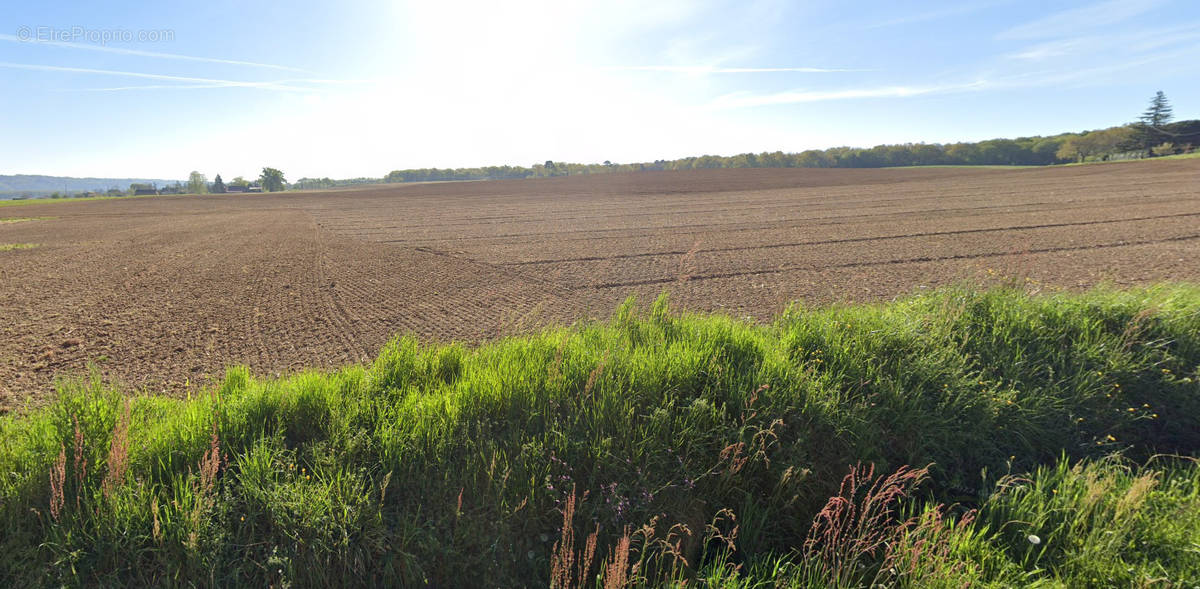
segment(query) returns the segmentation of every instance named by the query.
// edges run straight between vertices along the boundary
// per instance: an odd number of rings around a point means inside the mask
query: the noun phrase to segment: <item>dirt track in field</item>
[[[0,207],[0,220],[34,218],[0,223],[0,244],[39,244],[0,252],[0,410],[45,397],[57,375],[82,375],[90,363],[106,378],[154,392],[181,395],[221,376],[224,366],[244,363],[260,374],[336,366],[367,359],[394,334],[411,333],[427,340],[476,342],[549,324],[603,316],[630,294],[649,299],[668,289],[676,306],[767,319],[795,299],[810,303],[882,299],[963,280],[1020,280],[1036,286],[1078,288],[1105,282],[1125,285],[1165,279],[1200,280],[1200,159],[1038,169],[724,170],[398,186],[325,192],[149,198]]]

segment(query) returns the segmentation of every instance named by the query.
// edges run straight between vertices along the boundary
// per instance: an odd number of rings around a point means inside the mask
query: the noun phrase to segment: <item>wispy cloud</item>
[[[73,88],[59,90],[62,92],[115,92],[141,90],[151,90],[160,89],[167,90],[198,89],[227,88],[236,87],[229,84],[219,83],[211,84],[165,84],[143,85],[109,87],[87,88]]]
[[[1017,40],[1062,37],[1078,33],[1085,30],[1097,28],[1119,23],[1152,10],[1164,4],[1165,0],[1108,0],[1098,3],[1058,12],[1050,15],[1003,31],[996,36],[1000,40]]]
[[[724,110],[834,101],[893,98],[898,99],[934,95],[1027,88],[1101,85],[1113,82],[1114,78],[1155,63],[1175,63],[1188,70],[1200,68],[1200,45],[1181,46],[1174,51],[1156,52],[1122,60],[1112,60],[1097,66],[1085,68],[1061,67],[1001,75],[990,73],[978,76],[974,81],[936,85],[882,86],[825,90],[795,90],[772,93],[735,92],[718,97],[703,107],[704,110]]]
[[[133,56],[232,65],[300,72],[307,71],[302,69],[288,66],[247,61],[184,55],[180,54],[157,52],[70,42],[38,39],[23,39],[13,35],[5,34],[0,34],[0,41],[43,46],[47,46],[71,49]]]
[[[263,89],[302,92],[311,91],[311,88],[285,83],[270,81],[240,81],[137,72],[47,65],[0,62],[0,68],[16,69],[34,71],[73,73],[134,78],[189,84],[193,87],[207,87],[211,88],[232,87],[257,88]],[[119,88],[101,89],[97,90],[112,90],[146,88],[129,86]],[[157,84],[155,87],[172,87]],[[173,87],[186,87],[177,84]]]
[[[1200,23],[1192,22],[1165,28],[1146,29],[1121,33],[1100,34],[1061,39],[1035,44],[1015,53],[1004,56],[1009,59],[1029,61],[1038,61],[1072,55],[1088,56],[1092,60],[1098,55],[1117,54],[1124,56],[1159,50],[1200,40]]]
[[[728,67],[706,66],[651,65],[647,66],[613,66],[601,68],[608,71],[634,71],[676,73],[698,75],[717,74],[773,73],[828,73],[873,71],[866,69],[836,68],[804,67]]]
[[[230,88],[243,87],[293,91],[312,92],[315,88],[301,87],[296,87],[295,84],[319,86],[340,85],[353,85],[378,83],[382,80],[336,80],[314,79],[284,79],[275,81],[253,82],[216,81],[212,83],[182,84],[165,84],[131,85],[111,87],[64,89],[64,91],[77,92],[111,92],[145,90],[168,90]]]
[[[1200,44],[1180,47],[1173,51],[1158,52],[1145,54],[1129,59],[1105,61],[1099,66],[1080,68],[1064,68],[1019,74],[993,80],[991,86],[995,88],[1020,88],[1052,86],[1058,88],[1068,86],[1090,86],[1107,84],[1124,79],[1130,71],[1136,71],[1152,64],[1166,63],[1185,71],[1200,69]]]
[[[774,93],[760,94],[740,92],[723,95],[710,102],[706,108],[712,110],[719,110],[845,100],[888,98],[903,98],[928,95],[981,90],[990,84],[982,80],[969,83],[931,86],[888,86],[820,91],[796,90]]]
[[[1076,52],[1082,48],[1091,45],[1090,39],[1078,39],[1060,40],[1036,45],[1007,56],[1011,59],[1030,61],[1038,61],[1065,56]]]

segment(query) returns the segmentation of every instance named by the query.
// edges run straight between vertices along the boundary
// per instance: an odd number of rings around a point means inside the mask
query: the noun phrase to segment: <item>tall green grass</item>
[[[640,585],[703,579],[720,586],[1010,585],[1101,586],[1167,579],[1177,587],[1200,578],[1199,468],[1183,459],[1152,458],[1159,454],[1196,455],[1200,440],[1200,287],[1169,284],[1149,289],[1031,297],[1019,291],[952,289],[887,304],[789,310],[771,325],[753,325],[723,316],[673,315],[663,297],[645,309],[629,301],[610,320],[503,340],[474,349],[397,338],[369,365],[262,380],[239,368],[229,370],[223,384],[196,398],[127,397],[97,380],[65,384],[53,405],[0,420],[0,580],[31,585],[548,585]],[[832,537],[879,540],[874,550]]]

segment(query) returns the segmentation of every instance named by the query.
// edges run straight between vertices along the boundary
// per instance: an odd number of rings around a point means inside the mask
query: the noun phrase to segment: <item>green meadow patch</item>
[[[10,244],[0,244],[0,252],[14,250],[31,249],[36,247],[40,244],[22,243],[14,243]]]
[[[0,576],[9,585],[501,586],[610,587],[680,584],[732,587],[1192,586],[1200,574],[1200,396],[1200,287],[1167,284],[1146,289],[1032,296],[1019,291],[951,289],[886,304],[791,309],[767,326],[721,316],[671,313],[665,297],[646,307],[627,302],[608,320],[511,338],[473,348],[396,338],[369,364],[269,379],[232,367],[221,385],[187,400],[129,395],[96,379],[65,383],[52,405],[0,418]]]
[[[82,202],[107,200],[156,198],[162,195],[141,195],[135,196],[124,195],[120,196],[99,196],[77,197],[53,199],[54,198],[32,198],[16,200],[0,200],[0,208],[9,207],[16,207],[28,205]]]
[[[9,224],[16,223],[33,221],[46,220],[52,219],[52,217],[14,217],[6,218],[0,217],[0,225],[5,224]]]

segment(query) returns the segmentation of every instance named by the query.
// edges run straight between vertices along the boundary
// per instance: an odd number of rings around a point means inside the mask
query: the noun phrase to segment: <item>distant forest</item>
[[[972,143],[881,145],[869,148],[840,147],[791,153],[780,152],[746,153],[730,156],[707,155],[643,163],[617,164],[610,162],[599,164],[566,163],[549,161],[529,167],[515,166],[496,166],[448,169],[430,168],[392,171],[383,178],[384,182],[411,182],[524,178],[635,171],[734,168],[868,168],[939,165],[1042,165],[1141,158],[1190,152],[1200,145],[1200,120],[1187,120],[1147,129],[1134,124],[1078,133],[1008,139],[994,139]]]

